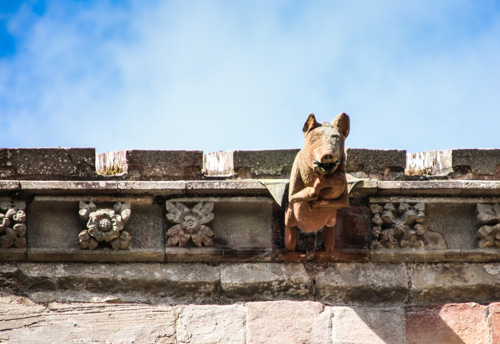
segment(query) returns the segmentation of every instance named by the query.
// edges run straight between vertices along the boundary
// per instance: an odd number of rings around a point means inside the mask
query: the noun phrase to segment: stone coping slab
[[[199,151],[167,150],[126,150],[117,152],[99,153],[97,156],[97,173],[104,175],[108,175],[123,178],[130,180],[183,180],[198,179],[202,176],[203,152]]]
[[[95,148],[18,148],[4,148],[0,150],[0,179],[33,179],[37,180],[76,179],[90,179],[95,177]]]
[[[264,150],[239,150],[205,153],[199,150],[142,150],[134,149],[95,154],[95,148],[1,148],[0,153],[0,180],[22,179],[27,180],[158,180],[195,180],[205,178],[245,179],[250,178],[288,178],[298,149]],[[370,177],[380,180],[404,180],[413,178],[480,179],[500,180],[500,149],[453,149],[412,153],[402,150],[347,148],[346,153],[347,158],[346,171],[357,177]]]
[[[448,176],[452,178],[485,178],[489,177],[493,179],[500,179],[500,149],[450,149],[446,150],[418,152],[419,153],[408,153],[406,170],[408,175],[425,175]]]

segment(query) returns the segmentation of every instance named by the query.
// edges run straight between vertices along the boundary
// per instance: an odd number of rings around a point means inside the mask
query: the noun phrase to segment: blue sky
[[[281,1],[275,0],[125,1],[111,0],[77,1],[62,0],[32,1],[0,0],[0,147],[95,147],[98,152],[127,149],[220,150],[301,148],[303,141],[301,129],[309,113],[315,113],[318,121],[330,121],[341,111],[351,116],[351,133],[346,142],[346,147],[392,149],[405,149],[409,152],[455,148],[500,148],[500,1],[477,0],[405,1]]]

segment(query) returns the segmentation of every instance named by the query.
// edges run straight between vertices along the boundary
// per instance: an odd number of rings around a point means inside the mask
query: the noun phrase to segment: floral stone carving
[[[214,232],[206,225],[214,219],[213,209],[214,203],[199,203],[195,205],[190,209],[182,203],[176,202],[166,202],[166,208],[168,212],[166,216],[169,221],[176,224],[167,230],[167,246],[179,246],[183,247],[187,245],[190,240],[195,245],[199,247],[205,246],[210,247],[214,246],[213,238]]]
[[[93,250],[98,247],[100,242],[105,242],[110,243],[111,247],[116,250],[121,249],[130,249],[130,244],[131,236],[128,232],[123,230],[126,222],[129,220],[131,213],[130,204],[118,202],[114,204],[113,208],[107,208],[97,209],[96,205],[92,202],[88,203],[80,202],[80,207],[79,214],[81,219],[86,222],[86,229],[79,233],[79,245],[81,249],[88,249]]]
[[[25,224],[26,220],[25,203],[21,201],[0,201],[0,248],[7,248],[13,247],[20,248],[26,248],[26,236],[27,228]]]
[[[375,249],[380,248],[385,248],[392,249],[397,247],[404,248],[423,248],[425,244],[424,236],[426,231],[423,225],[425,218],[424,210],[426,206],[422,203],[411,204],[410,203],[386,203],[385,205],[371,204],[370,208],[373,214],[372,222],[373,224],[372,231],[372,235],[374,239],[370,246]]]
[[[500,248],[500,205],[497,203],[493,204],[477,204],[476,211],[477,209],[477,223],[480,227],[477,234],[477,238],[479,239],[479,247],[482,248],[489,247],[493,247]]]

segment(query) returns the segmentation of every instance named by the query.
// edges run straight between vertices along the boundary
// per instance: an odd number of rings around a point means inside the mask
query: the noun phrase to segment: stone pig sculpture
[[[314,232],[324,228],[324,244],[326,252],[333,252],[335,240],[334,225],[335,227],[337,209],[348,206],[348,199],[347,182],[345,174],[344,140],[348,136],[350,128],[350,120],[347,114],[341,113],[330,123],[317,123],[314,114],[310,114],[305,123],[303,129],[305,140],[304,148],[297,153],[292,169],[289,186],[289,203],[285,213],[285,247],[292,252],[296,246],[296,226],[305,232]]]

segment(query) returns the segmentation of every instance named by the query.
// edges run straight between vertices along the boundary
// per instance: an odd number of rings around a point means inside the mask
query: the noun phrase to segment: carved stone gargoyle
[[[317,123],[314,114],[310,114],[305,123],[303,129],[305,140],[304,148],[297,153],[292,169],[289,186],[289,203],[285,213],[285,234],[284,238],[286,248],[291,251],[295,250],[297,238],[297,227],[304,232],[315,232],[324,228],[323,237],[325,251],[333,253],[335,242],[335,229],[337,209],[348,207],[348,194],[345,170],[344,141],[350,131],[350,120],[347,114],[341,113],[330,123]]]

